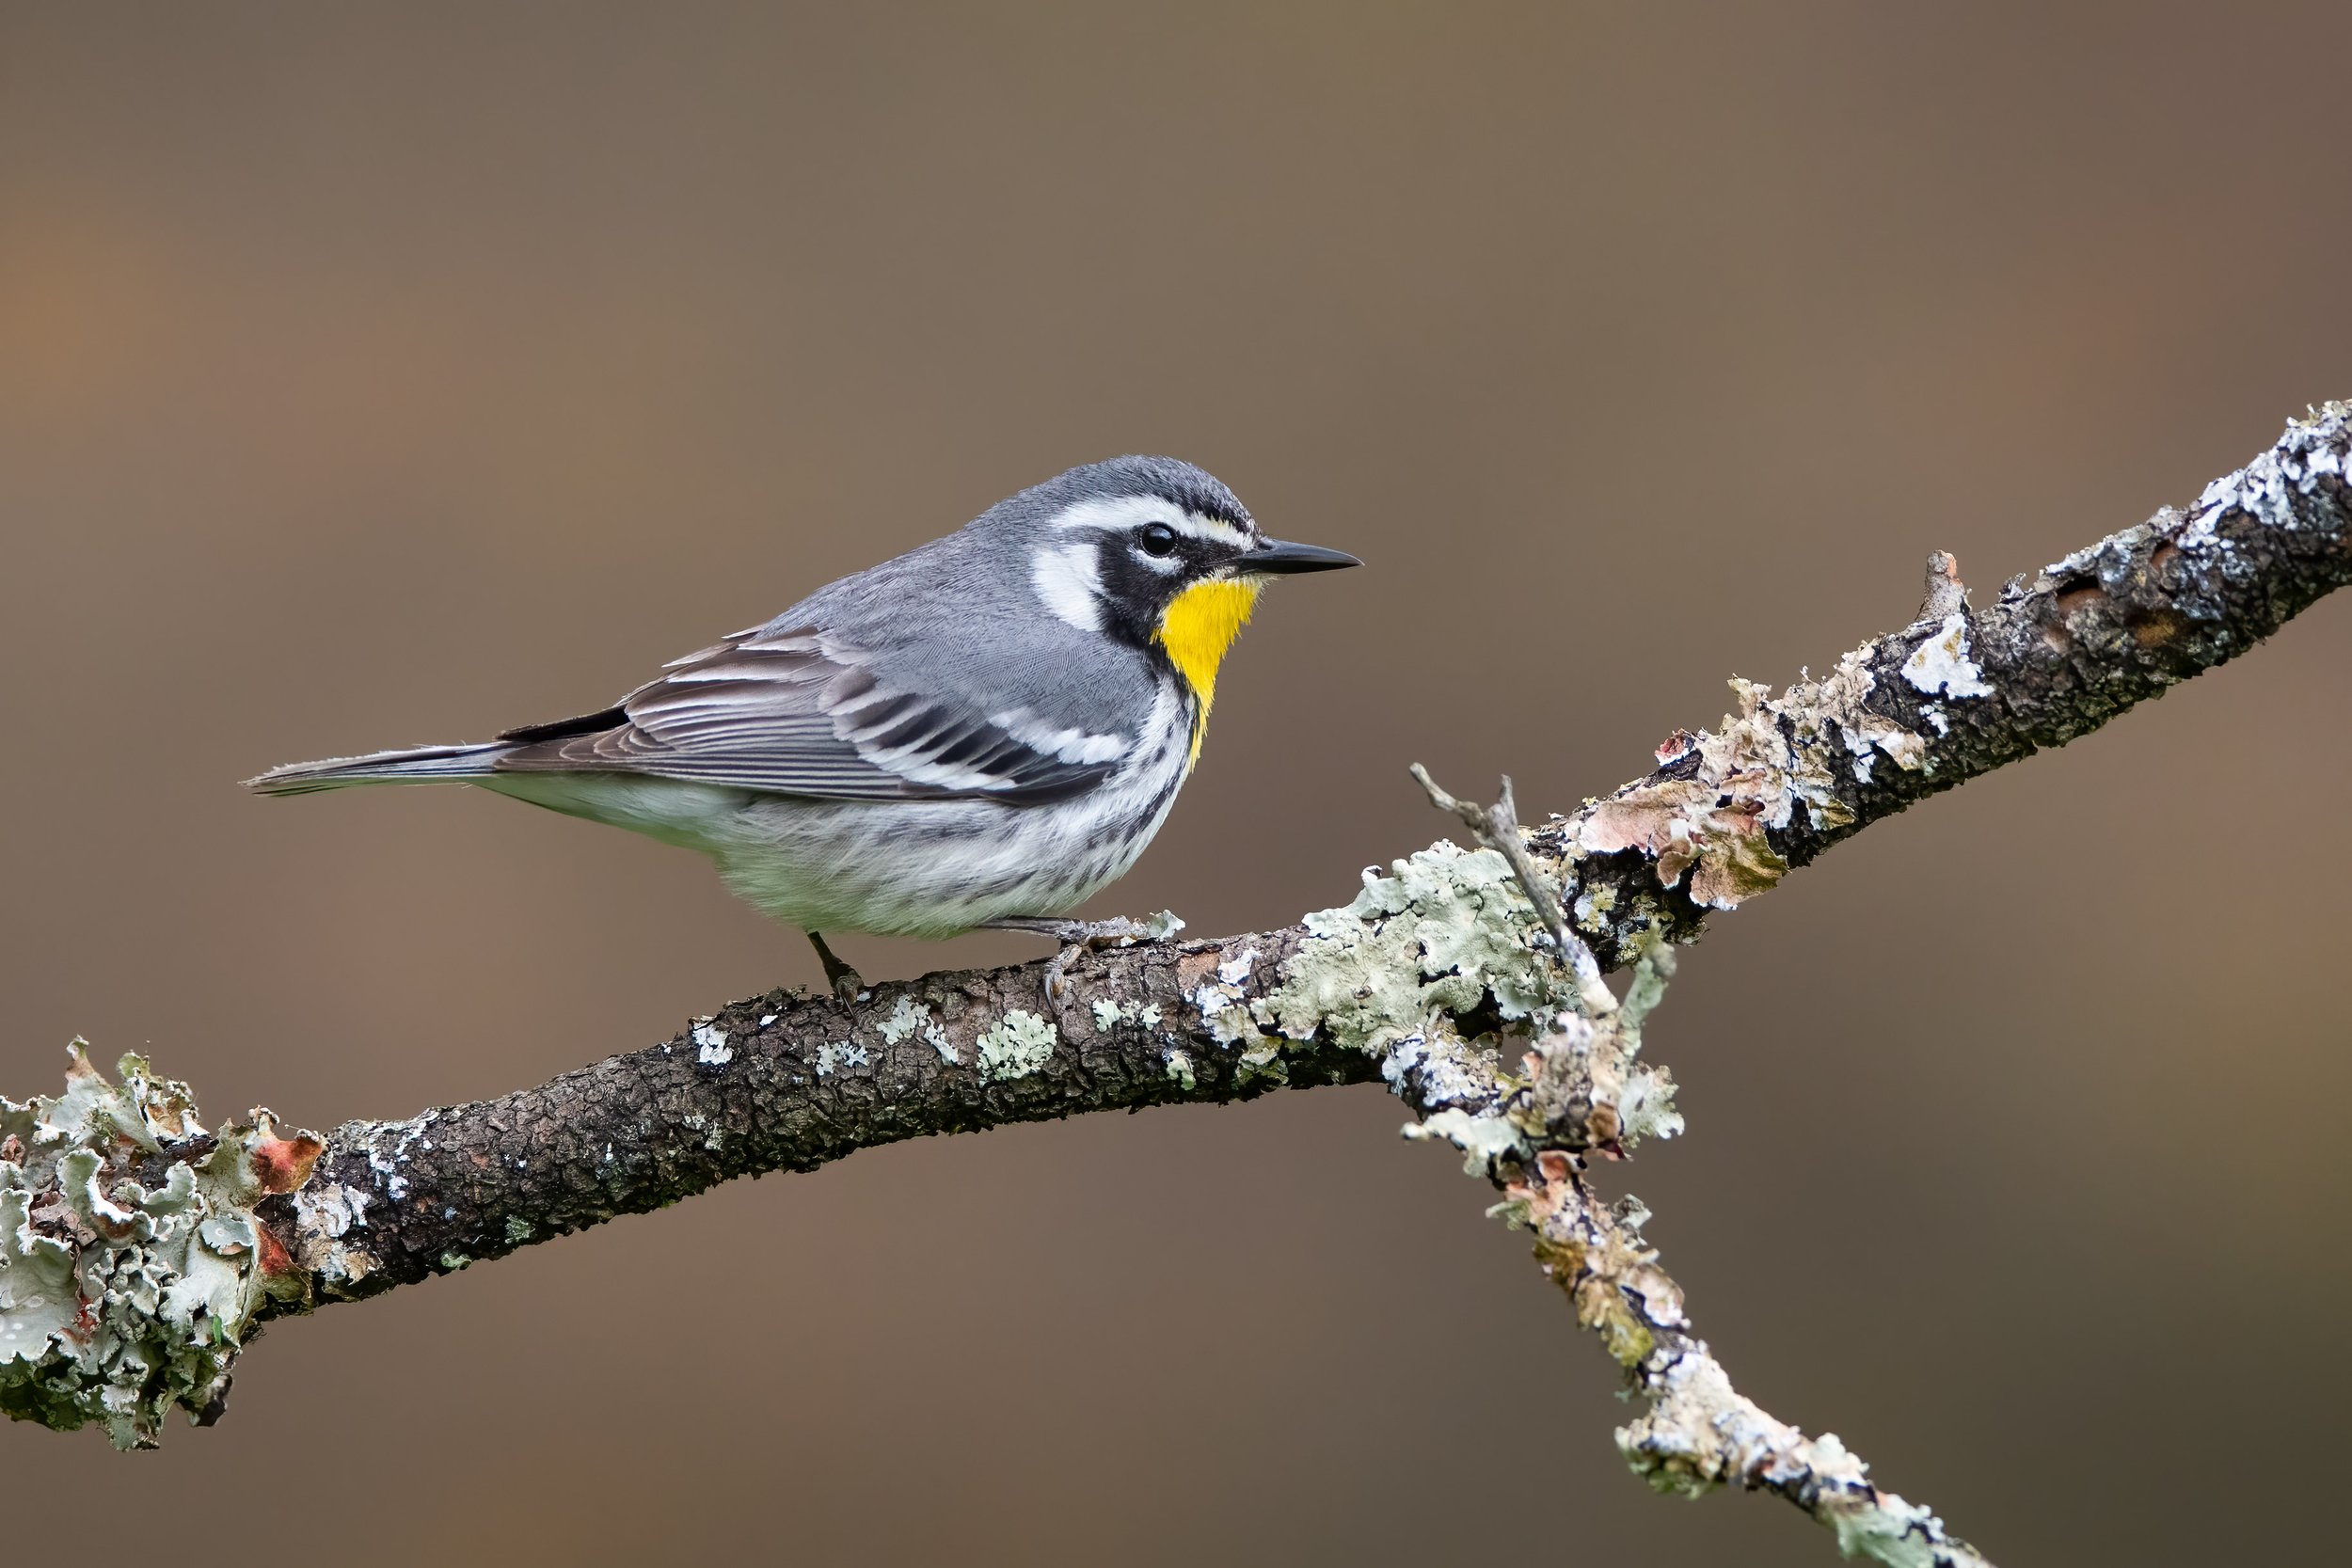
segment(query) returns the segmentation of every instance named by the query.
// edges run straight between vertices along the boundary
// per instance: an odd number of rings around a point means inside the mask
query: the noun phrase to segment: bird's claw
[[[988,923],[992,927],[1049,937],[1059,944],[1057,953],[1042,967],[1041,983],[1045,999],[1058,1016],[1062,1000],[1068,992],[1067,969],[1079,956],[1095,950],[1168,938],[1184,928],[1184,921],[1163,911],[1144,921],[1122,916],[1098,921],[1062,920],[1025,917],[1004,917]]]
[[[865,990],[864,982],[856,970],[834,955],[818,932],[810,931],[807,935],[821,962],[832,994],[844,1007],[855,1006]]]
[[[1125,917],[1115,917],[1099,921],[1068,921],[1062,923],[1051,933],[1060,944],[1058,952],[1044,966],[1042,980],[1045,996],[1058,1012],[1068,989],[1066,974],[1069,965],[1081,955],[1166,936],[1182,927],[1183,922],[1166,912],[1146,922]]]

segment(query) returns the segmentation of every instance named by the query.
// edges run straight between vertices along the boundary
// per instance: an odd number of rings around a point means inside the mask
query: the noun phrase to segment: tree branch
[[[852,1006],[782,990],[723,1008],[665,1042],[499,1099],[340,1127],[319,1147],[256,1122],[205,1134],[182,1086],[150,1079],[135,1057],[120,1090],[76,1077],[59,1099],[0,1103],[0,1407],[62,1426],[105,1418],[119,1442],[146,1441],[167,1405],[216,1411],[239,1338],[255,1322],[371,1295],[755,1173],[803,1169],[902,1138],[1152,1104],[1246,1099],[1279,1088],[1385,1079],[1420,1118],[1497,1180],[1584,1320],[1604,1331],[1658,1407],[1620,1436],[1638,1466],[1685,1484],[1728,1480],[1782,1490],[1825,1520],[1863,1516],[1837,1500],[1879,1497],[1834,1438],[1805,1439],[1740,1402],[1678,1319],[1655,1318],[1633,1279],[1655,1267],[1631,1222],[1590,1199],[1583,1161],[1675,1130],[1669,1078],[1636,1062],[1641,1020],[1664,982],[1656,956],[1871,822],[2043,747],[2059,745],[2249,648],[2352,575],[2352,405],[2331,403],[2200,498],[2007,584],[1988,610],[1971,612],[1950,557],[1933,560],[1922,616],[1782,693],[1734,678],[1736,709],[1710,734],[1675,732],[1645,776],[1521,835],[1506,815],[1483,819],[1509,855],[1439,843],[1367,879],[1355,902],[1280,929],[1208,942],[1144,943],[1076,957],[1058,1005],[1043,992],[1044,962],[877,987]],[[1921,1511],[1890,1541],[1839,1534],[1890,1562],[1976,1562]],[[1598,973],[1653,958],[1614,1015]],[[109,1289],[152,1264],[164,1292]],[[1784,1435],[1728,1449],[1731,1430]],[[1505,1054],[1524,1048],[1528,1077],[1504,1073]],[[78,1292],[77,1310],[57,1315],[57,1288]],[[211,1292],[168,1291],[201,1275]]]
[[[1247,1099],[1278,1087],[1366,1081],[1382,1075],[1365,1022],[1305,1018],[1289,967],[1313,934],[1311,923],[1210,942],[1157,942],[1076,957],[1058,1009],[1042,993],[1043,961],[879,986],[854,1007],[788,990],[733,1004],[668,1040],[499,1099],[337,1129],[311,1185],[273,1213],[306,1284],[264,1314],[369,1295],[625,1213],[648,1212],[743,1174],[812,1169],[854,1150],[919,1136],[1155,1104]],[[2342,467],[2352,438],[2352,405],[2331,404],[2240,472],[2213,483],[2190,513],[2170,509],[2006,585],[1989,610],[1954,610],[1867,642],[1779,698],[1735,677],[1738,710],[1711,734],[1675,733],[1650,774],[1528,833],[1529,848],[1606,968],[1621,968],[1650,936],[1688,945],[1714,910],[1733,908],[1867,826],[1984,772],[2087,734],[2167,688],[2238,656],[2352,576],[2352,535]],[[364,1224],[331,1235],[332,1190],[361,1196]]]

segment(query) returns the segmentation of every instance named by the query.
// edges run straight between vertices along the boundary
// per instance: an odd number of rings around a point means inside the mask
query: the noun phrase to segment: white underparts
[[[1157,833],[1188,770],[1190,705],[1172,676],[1158,685],[1148,718],[1134,739],[1051,729],[1019,709],[997,718],[1035,726],[1024,742],[1117,765],[1100,784],[1066,800],[1023,807],[986,800],[826,800],[622,773],[498,773],[472,780],[483,787],[708,854],[730,887],[763,912],[800,928],[942,937],[968,930],[997,915],[1046,916],[1066,912],[1125,873]]]

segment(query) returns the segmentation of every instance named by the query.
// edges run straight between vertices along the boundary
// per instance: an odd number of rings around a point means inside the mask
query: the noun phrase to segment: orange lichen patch
[[[254,1113],[257,1124],[266,1134],[255,1140],[247,1155],[252,1175],[266,1194],[280,1195],[294,1192],[304,1185],[326,1147],[322,1139],[304,1132],[292,1138],[277,1137],[270,1130],[269,1113],[258,1110]]]
[[[1779,789],[1760,774],[1740,772],[1715,783],[1701,779],[1649,784],[1596,805],[1580,837],[1586,849],[1602,853],[1637,848],[1654,857],[1661,884],[1672,888],[1691,871],[1691,896],[1702,903],[1725,910],[1776,884],[1788,867],[1766,838],[1764,792]]]
[[[1556,1150],[1538,1155],[1534,1178],[1511,1183],[1504,1191],[1509,1217],[1534,1231],[1534,1252],[1548,1274],[1568,1298],[1580,1323],[1601,1337],[1609,1354],[1624,1368],[1639,1367],[1655,1346],[1657,1330],[1682,1327],[1686,1322],[1679,1287],[1656,1264],[1657,1254],[1626,1226],[1593,1210],[1589,1194],[1580,1187],[1568,1158]]]
[[[257,1226],[259,1267],[265,1276],[284,1277],[297,1273],[296,1265],[285,1246],[266,1226]]]

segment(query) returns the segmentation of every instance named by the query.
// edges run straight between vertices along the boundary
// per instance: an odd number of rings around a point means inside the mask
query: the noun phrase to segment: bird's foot
[[[864,983],[857,971],[834,954],[818,931],[811,930],[806,933],[823,967],[829,986],[837,1001],[845,1006],[854,1006],[864,989]]]
[[[1093,921],[1042,917],[1002,916],[984,923],[984,927],[1048,937],[1059,943],[1059,950],[1046,964],[1042,977],[1046,998],[1058,1008],[1067,989],[1066,969],[1073,960],[1083,953],[1167,938],[1183,929],[1184,922],[1165,910],[1144,921],[1123,916]]]

